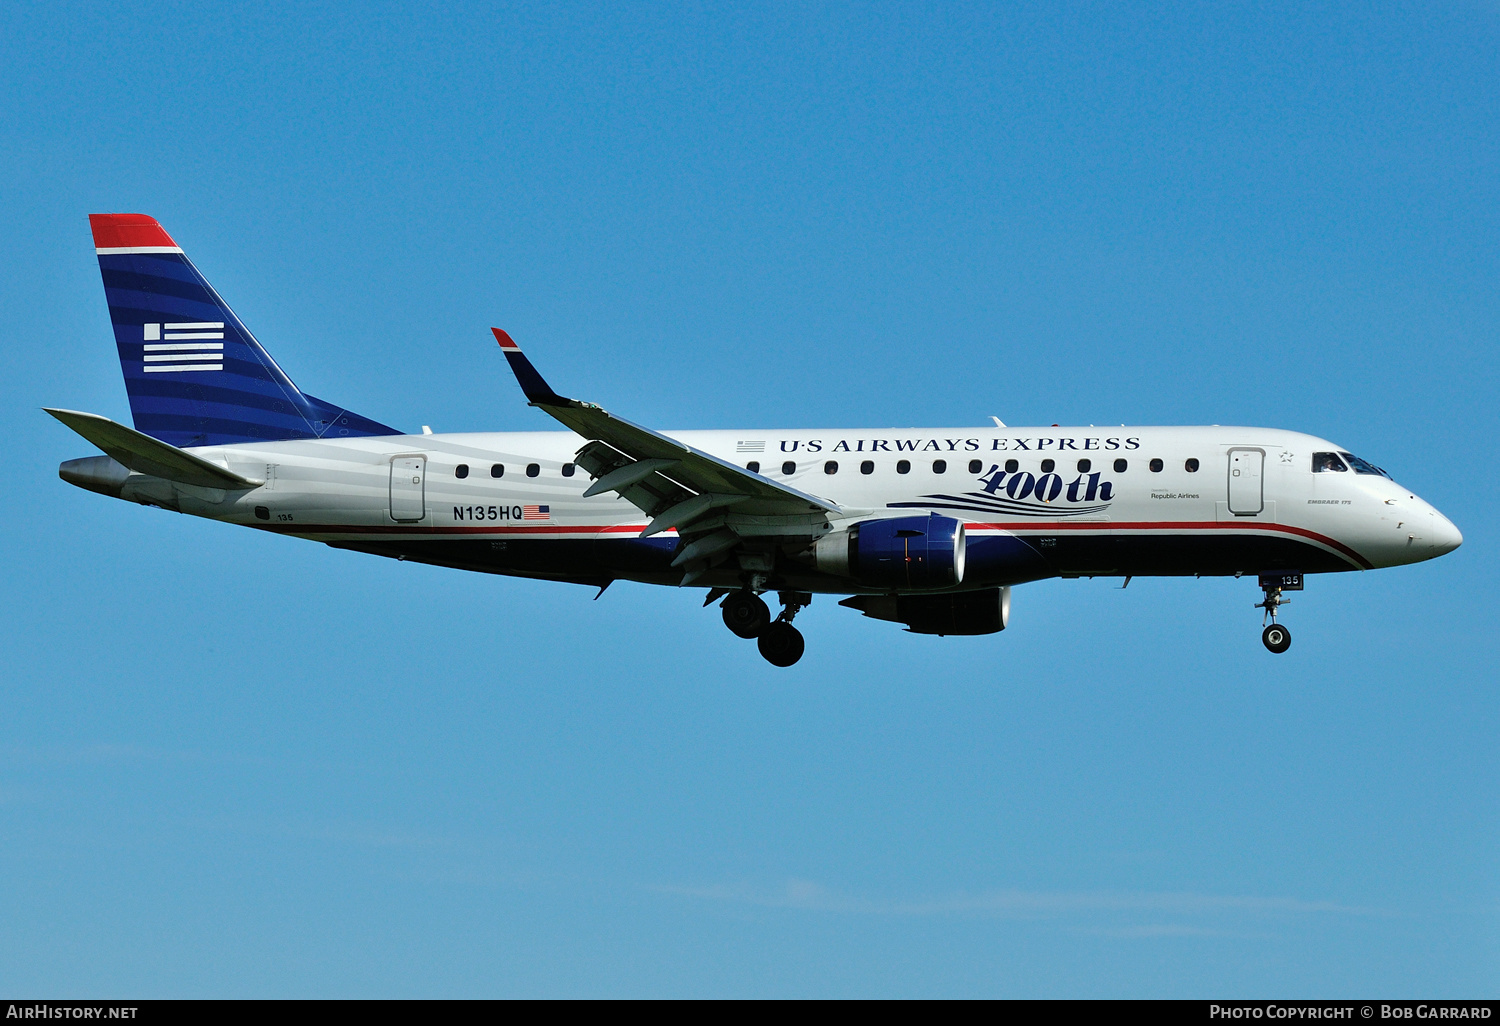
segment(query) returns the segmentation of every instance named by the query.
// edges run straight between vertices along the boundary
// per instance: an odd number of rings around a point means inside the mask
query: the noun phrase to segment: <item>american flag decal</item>
[[[550,506],[546,505],[523,505],[523,520],[546,520],[550,519]]]
[[[740,440],[736,442],[736,453],[761,453],[765,451],[765,442],[762,440]]]
[[[222,371],[224,367],[224,322],[180,322],[176,323],[147,323],[143,325],[144,373],[162,373],[208,371]]]

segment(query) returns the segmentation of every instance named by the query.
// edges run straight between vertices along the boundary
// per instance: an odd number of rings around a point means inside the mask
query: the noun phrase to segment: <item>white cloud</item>
[[[1080,916],[1147,914],[1198,919],[1219,916],[1266,918],[1293,915],[1378,915],[1380,910],[1293,898],[1204,894],[1192,892],[1081,892],[1000,889],[915,899],[874,899],[839,892],[811,880],[792,878],[777,886],[759,886],[747,883],[700,886],[657,886],[658,892],[697,899],[830,913],[905,917],[972,916],[1012,919],[1063,919]],[[1210,927],[1175,924],[1133,925],[1111,930],[1111,936],[1156,936],[1215,935]]]
[[[1077,932],[1104,937],[1122,939],[1141,939],[1185,937],[1249,939],[1267,939],[1274,935],[1262,932],[1256,933],[1203,927],[1186,924],[1146,924],[1142,925],[1111,928],[1092,928],[1082,929]]]

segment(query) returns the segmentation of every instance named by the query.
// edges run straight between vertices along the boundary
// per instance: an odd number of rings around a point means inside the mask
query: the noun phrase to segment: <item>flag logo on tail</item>
[[[523,505],[523,520],[546,520],[550,519],[550,505]]]
[[[145,373],[160,373],[223,370],[224,322],[178,322],[174,323],[148,323],[143,326],[144,351],[143,360]]]

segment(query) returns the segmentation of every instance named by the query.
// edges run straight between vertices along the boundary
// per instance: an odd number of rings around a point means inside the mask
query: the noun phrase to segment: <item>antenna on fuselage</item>
[[[997,428],[1005,428],[1006,426],[997,416],[991,415],[991,419],[992,419]]]

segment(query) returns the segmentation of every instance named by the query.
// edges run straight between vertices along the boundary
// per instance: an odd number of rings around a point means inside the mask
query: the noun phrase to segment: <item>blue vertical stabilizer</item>
[[[401,432],[305,394],[296,387],[156,221],[141,214],[95,214],[90,221],[136,430],[177,447],[199,446],[305,438],[393,435]]]

